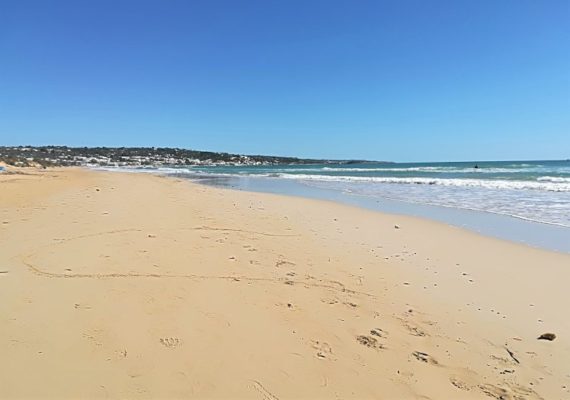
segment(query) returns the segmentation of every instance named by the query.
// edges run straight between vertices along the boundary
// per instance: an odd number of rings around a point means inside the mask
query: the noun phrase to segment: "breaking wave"
[[[566,179],[562,181],[555,180],[545,181],[496,180],[440,178],[416,177],[366,177],[342,176],[295,174],[278,173],[277,176],[282,178],[289,179],[347,182],[368,182],[396,184],[435,185],[465,187],[481,187],[491,189],[519,189],[536,190],[558,192],[570,192],[570,179],[564,178],[559,179]]]

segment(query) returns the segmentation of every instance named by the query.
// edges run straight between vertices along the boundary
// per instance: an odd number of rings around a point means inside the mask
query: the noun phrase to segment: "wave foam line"
[[[280,178],[306,180],[336,182],[367,182],[397,184],[409,184],[432,185],[463,187],[479,187],[491,189],[524,189],[559,192],[570,192],[570,183],[552,182],[496,180],[460,179],[453,179],[418,177],[358,177],[336,176],[317,175],[295,174],[282,174],[277,174]]]

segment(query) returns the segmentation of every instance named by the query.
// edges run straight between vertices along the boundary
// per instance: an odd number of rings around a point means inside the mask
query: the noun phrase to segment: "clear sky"
[[[570,0],[395,0],[391,1],[281,0],[216,0],[50,1],[0,0],[0,145],[37,144],[62,144],[78,146],[168,146],[220,151],[334,158],[358,158],[403,161],[429,161],[503,159],[555,159],[570,158]]]

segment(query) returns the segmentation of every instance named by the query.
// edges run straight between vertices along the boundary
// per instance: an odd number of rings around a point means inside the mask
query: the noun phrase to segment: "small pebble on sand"
[[[553,341],[556,337],[557,336],[553,333],[545,333],[541,335],[536,339],[540,340],[544,340]]]

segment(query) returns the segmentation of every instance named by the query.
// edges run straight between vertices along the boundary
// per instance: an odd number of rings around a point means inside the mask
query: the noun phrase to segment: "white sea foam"
[[[344,172],[409,172],[448,172],[457,169],[453,167],[429,167],[390,167],[370,168],[334,167],[323,167],[322,169],[323,171]],[[315,169],[303,169],[306,171],[315,171]]]
[[[498,173],[519,173],[540,172],[544,170],[538,166],[531,168],[510,168],[496,167],[488,168],[482,167],[478,168],[470,167],[434,167],[429,167],[391,167],[369,168],[363,168],[323,167],[321,171],[338,172],[413,172],[444,173],[475,173],[479,174]],[[296,171],[315,171],[318,169],[296,169]],[[523,167],[523,165],[518,165],[518,167]]]
[[[566,183],[570,183],[570,177],[558,177],[546,176],[542,176],[544,177],[540,177],[536,180],[543,182]]]
[[[279,173],[279,177],[287,179],[347,182],[367,182],[399,184],[435,185],[446,186],[469,187],[481,187],[491,189],[521,189],[560,192],[570,192],[570,182],[546,182],[530,181],[508,180],[459,179],[454,179],[418,177],[365,177],[343,176],[318,175],[298,174],[291,174]]]
[[[341,191],[355,195],[361,195],[379,198],[386,198],[406,202],[480,211],[505,215],[537,222],[570,227],[570,192],[554,192],[531,190],[500,190],[477,187],[463,188],[458,186],[422,185],[413,185],[371,184],[367,182],[327,181],[306,180],[300,182],[316,187]]]
[[[92,167],[91,169],[95,170],[113,172],[143,173],[168,174],[184,174],[191,173],[190,169],[182,168],[158,167],[145,167],[147,166],[139,167],[110,166],[105,167]]]

